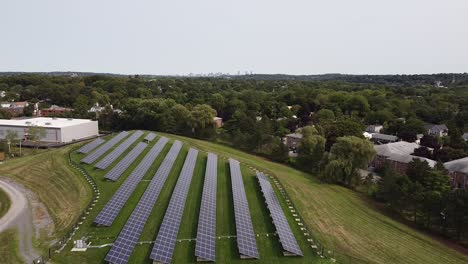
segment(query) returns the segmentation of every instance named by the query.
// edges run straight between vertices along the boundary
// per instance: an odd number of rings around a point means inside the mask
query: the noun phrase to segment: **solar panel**
[[[118,146],[110,153],[96,164],[95,167],[101,169],[105,169],[110,165],[121,155],[139,138],[143,135],[143,131],[136,131],[134,133]]]
[[[156,136],[157,135],[151,132],[149,133],[148,133],[146,137],[143,139],[149,142],[153,140]]]
[[[241,258],[260,258],[256,244],[255,235],[252,223],[245,191],[239,162],[233,159],[229,159],[230,170],[231,174],[231,182],[233,195],[235,216],[238,249],[241,256]]]
[[[106,141],[100,138],[97,138],[91,142],[81,147],[77,152],[85,154],[89,153],[92,150],[98,146],[105,142]]]
[[[210,153],[208,153],[204,184],[200,211],[198,223],[195,255],[200,259],[206,261],[215,261],[215,252],[216,230],[216,202],[217,180],[217,155]]]
[[[81,160],[82,163],[91,164],[94,162],[106,152],[119,142],[128,135],[128,132],[124,131],[122,132],[121,132],[116,136],[109,140],[104,144],[102,145],[93,152]]]
[[[168,141],[168,138],[162,137],[152,148],[146,155],[136,168],[132,172],[130,175],[104,207],[93,222],[99,225],[110,226],[113,222],[124,205],[137,186],[148,170],[154,161]]]
[[[171,263],[172,257],[174,250],[177,236],[183,213],[188,192],[192,178],[198,153],[198,150],[191,148],[187,156],[175,188],[171,197],[171,199],[160,228],[153,248],[150,257],[154,262],[167,263]]]
[[[128,260],[138,240],[157,199],[173,166],[182,146],[181,141],[175,141],[158,170],[152,179],[148,187],[123,228],[106,257],[105,260],[111,263],[118,264],[128,263]]]
[[[279,240],[284,250],[284,255],[290,255],[303,256],[302,252],[289,225],[286,217],[277,198],[273,189],[267,177],[262,173],[257,171],[257,178],[260,184],[262,192],[266,200],[267,206],[269,210],[278,235],[279,236]]]
[[[120,177],[123,173],[137,158],[144,150],[147,146],[147,144],[142,142],[140,142],[115,166],[104,176],[104,178],[115,181]]]

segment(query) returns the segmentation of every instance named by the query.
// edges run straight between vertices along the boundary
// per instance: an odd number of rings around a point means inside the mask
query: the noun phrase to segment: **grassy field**
[[[15,264],[20,263],[24,263],[19,254],[18,249],[17,233],[15,231],[11,230],[7,230],[1,233],[0,234],[0,257],[1,263]]]
[[[10,208],[11,202],[8,196],[4,191],[0,189],[0,218],[4,215],[5,215],[9,208]]]
[[[67,146],[62,148],[10,160],[0,166],[0,175],[10,178],[18,182],[36,194],[41,202],[45,204],[56,226],[56,232],[59,236],[71,226],[90,199],[91,190],[88,185],[80,175],[68,165],[68,151],[75,146]]]
[[[293,229],[305,254],[304,258],[288,258],[281,255],[280,246],[277,237],[272,236],[274,229],[253,171],[242,165],[242,170],[255,232],[258,234],[257,241],[261,260],[246,261],[250,263],[314,263],[327,262],[317,256],[315,250],[309,247],[299,228],[290,214],[290,222]],[[105,173],[123,157],[119,158],[107,171],[96,170],[88,165],[82,165],[96,180],[101,191],[101,197],[94,210],[85,221],[75,238],[88,237],[93,245],[101,245],[113,242],[141,197],[172,143],[166,144],[166,146],[135,191],[111,227],[95,227],[92,222],[101,209],[151,147],[147,148],[117,182],[109,182],[102,179]],[[236,239],[229,237],[235,235],[234,212],[230,177],[227,160],[219,158],[218,162],[217,219],[217,263],[242,263],[246,262],[238,257]],[[174,254],[174,263],[191,263],[196,262],[194,255],[198,216],[200,206],[206,162],[206,153],[200,152],[198,158],[178,236],[183,241],[177,242]],[[189,148],[189,144],[184,144],[171,172],[147,222],[140,238],[140,242],[147,242],[155,240],[160,225],[162,221],[183,164]],[[57,263],[101,263],[110,247],[92,248],[84,253],[75,253],[67,250],[52,259]],[[152,243],[145,243],[137,245],[130,259],[130,263],[151,263],[149,256],[152,247]],[[79,161],[84,155],[76,153],[71,156],[75,161]],[[151,145],[156,143],[158,137]]]
[[[41,237],[37,242],[44,242],[38,246],[42,247],[49,241],[62,235],[69,230],[70,226],[74,224],[77,218],[90,199],[91,195],[91,190],[87,182],[74,170],[68,164],[68,151],[75,146],[68,146],[63,148],[46,151],[42,151],[35,154],[9,160],[0,165],[0,175],[11,179],[19,183],[35,193],[38,199],[46,206],[55,226],[52,237]]]
[[[362,195],[345,188],[338,186],[319,183],[310,175],[281,164],[271,162],[259,157],[242,152],[219,144],[176,136],[170,136],[182,140],[201,150],[216,152],[226,156],[235,158],[244,163],[260,169],[278,177],[302,215],[309,228],[313,230],[313,235],[330,250],[334,251],[339,262],[348,263],[463,263],[468,263],[468,257],[399,222],[393,220],[375,209],[376,204]]]

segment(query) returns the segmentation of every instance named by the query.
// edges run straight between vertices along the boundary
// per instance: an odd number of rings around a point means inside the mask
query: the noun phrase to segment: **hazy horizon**
[[[468,1],[450,0],[442,2],[434,0],[424,1],[420,0],[383,2],[367,0],[348,1],[338,0],[314,3],[310,1],[246,1],[224,2],[211,0],[197,1],[93,1],[65,2],[56,0],[34,1],[2,1],[0,8],[4,11],[0,19],[0,27],[3,33],[0,45],[0,72],[47,72],[58,71],[168,75],[206,74],[219,72],[233,74],[248,71],[258,74],[282,74],[305,75],[334,73],[349,74],[408,74],[463,73],[468,71]]]

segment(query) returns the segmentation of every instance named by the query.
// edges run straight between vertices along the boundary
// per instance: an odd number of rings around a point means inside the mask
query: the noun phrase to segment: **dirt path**
[[[7,213],[0,220],[0,232],[1,232],[9,228],[13,228],[17,230],[18,236],[18,240],[19,252],[22,257],[27,263],[31,263],[39,255],[34,248],[32,244],[32,240],[34,235],[34,226],[32,221],[31,212],[27,197],[23,194],[23,190],[10,181],[0,178],[0,188],[6,192],[11,202],[11,206]]]

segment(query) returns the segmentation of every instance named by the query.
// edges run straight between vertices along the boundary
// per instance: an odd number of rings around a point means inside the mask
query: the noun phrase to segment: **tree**
[[[346,118],[347,119],[337,120],[339,121],[321,123],[320,126],[317,127],[319,131],[326,139],[326,148],[328,151],[335,142],[337,138],[347,136],[353,136],[362,138],[362,134],[364,130],[364,125],[352,119]]]
[[[11,145],[15,146],[17,142],[20,142],[20,140],[17,132],[16,131],[8,130],[6,131],[5,140],[7,141],[8,147],[8,151],[10,155],[11,153]],[[20,152],[21,154],[21,150],[20,148]]]
[[[428,135],[426,134],[421,138],[420,143],[421,145],[429,148],[438,149],[440,148],[440,144],[438,138],[431,135]]]
[[[213,119],[216,115],[216,111],[208,105],[204,104],[200,105],[196,105],[192,111],[191,110],[190,126],[194,135],[201,136],[202,136],[203,132],[210,132],[207,130],[211,130],[213,133],[214,131]]]
[[[275,161],[281,162],[285,162],[288,160],[288,156],[289,150],[288,148],[279,138],[275,138],[271,143],[272,145],[270,157]]]
[[[320,136],[321,135],[306,134],[306,136],[303,136],[298,147],[298,161],[300,165],[308,170],[312,171],[318,169],[321,161],[325,152],[325,145],[326,141],[324,137]]]
[[[81,118],[83,118],[87,117],[89,108],[89,101],[87,97],[83,95],[78,95],[73,105],[75,115]]]
[[[376,153],[373,144],[367,140],[353,136],[339,137],[336,142],[331,148],[330,153],[323,177],[325,180],[340,183],[352,188],[360,181],[359,176],[358,169],[366,169],[368,165],[374,158]]]
[[[430,150],[426,147],[422,146],[420,147],[415,149],[413,155],[421,157],[426,157],[424,158],[432,159],[432,154]]]
[[[46,131],[44,127],[39,126],[35,125],[31,125],[30,127],[29,125],[26,131],[26,132],[28,136],[29,140],[33,141],[35,144],[37,149],[39,146],[40,140],[46,137]]]
[[[315,113],[314,115],[314,119],[318,122],[333,121],[335,120],[335,116],[334,112],[328,109],[322,109]]]

